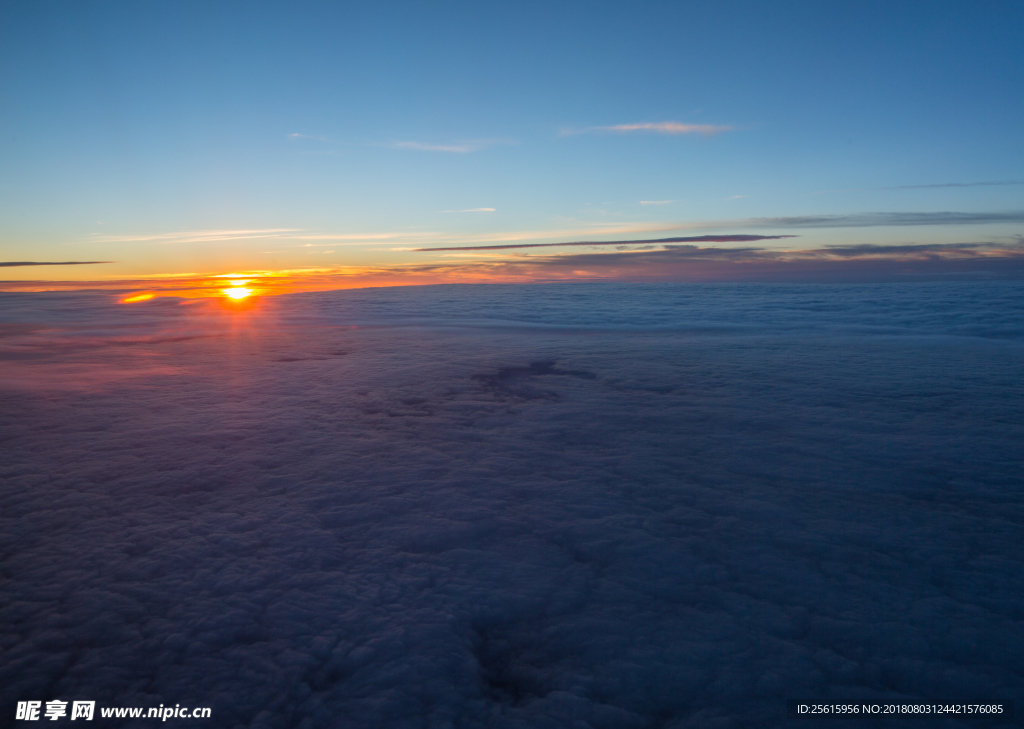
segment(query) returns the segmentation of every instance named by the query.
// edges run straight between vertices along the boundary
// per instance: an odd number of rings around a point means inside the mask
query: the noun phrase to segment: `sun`
[[[243,300],[253,295],[254,291],[245,286],[250,282],[247,280],[233,280],[229,282],[232,288],[222,289],[222,293],[229,298],[235,300]]]
[[[244,299],[252,295],[253,291],[250,289],[243,287],[234,287],[227,289],[222,289],[223,293],[228,297],[235,300],[239,300]]]

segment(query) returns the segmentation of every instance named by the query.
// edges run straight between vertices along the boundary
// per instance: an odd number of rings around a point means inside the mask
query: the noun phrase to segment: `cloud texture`
[[[3,294],[3,459],[0,498],[0,710],[10,713],[17,700],[94,699],[107,706],[211,705],[216,727],[664,727],[783,726],[786,697],[836,701],[1010,700],[1024,697],[1022,489],[1024,294],[1019,283],[854,286],[612,285],[413,287],[277,297],[244,314],[167,299],[120,307],[100,293]]]

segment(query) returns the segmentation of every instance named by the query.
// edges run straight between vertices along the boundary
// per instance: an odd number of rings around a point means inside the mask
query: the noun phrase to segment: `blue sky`
[[[3,260],[111,260],[102,275],[290,269],[306,266],[390,266],[426,260],[408,249],[425,244],[655,238],[712,231],[751,232],[749,219],[876,212],[1010,212],[1024,209],[1020,34],[1024,12],[1019,3],[679,3],[207,3],[4,3],[0,32],[0,243]],[[1015,221],[988,224],[806,229],[790,245],[949,243],[1013,239],[1024,227]],[[53,267],[48,278],[96,277],[99,267]],[[4,277],[40,277],[39,269],[25,268]],[[1017,183],[938,188],[953,183]]]

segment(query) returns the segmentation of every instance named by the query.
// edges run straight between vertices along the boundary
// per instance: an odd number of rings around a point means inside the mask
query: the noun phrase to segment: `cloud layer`
[[[1020,481],[1022,424],[1020,283],[859,287],[582,285],[409,288],[278,297],[247,318],[164,299],[126,308],[97,293],[2,295],[2,436],[7,447],[0,493],[0,705],[10,712],[17,700],[97,700],[101,706],[210,705],[218,727],[691,727],[780,725],[786,698],[860,702],[1003,701],[1023,696],[1019,597],[1024,587]]]

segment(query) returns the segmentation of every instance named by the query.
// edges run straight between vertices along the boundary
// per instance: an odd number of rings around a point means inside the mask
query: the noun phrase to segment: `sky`
[[[138,288],[148,279],[187,289],[222,273],[287,274],[291,286],[337,287],[419,282],[631,278],[660,275],[657,264],[575,266],[555,259],[584,252],[577,248],[423,251],[419,248],[531,243],[634,241],[705,235],[793,235],[756,242],[765,251],[825,250],[834,245],[941,245],[984,244],[999,258],[1019,258],[1024,212],[1020,31],[1024,13],[1018,3],[743,2],[377,3],[253,3],[7,2],[0,5],[0,259],[4,264],[94,262],[87,265],[3,266],[7,291],[46,281]],[[680,263],[669,276],[685,281],[688,269]],[[744,244],[704,242],[697,247],[734,248]],[[622,256],[635,248],[586,250]]]
[[[709,729],[786,726],[786,700],[883,703],[1024,702],[1024,482],[1024,164],[1021,3],[886,2],[0,2],[0,645],[0,717],[26,701],[95,700],[100,707],[210,706],[213,725],[257,729],[339,727],[414,729]],[[946,729],[965,722],[933,715],[917,725]]]

